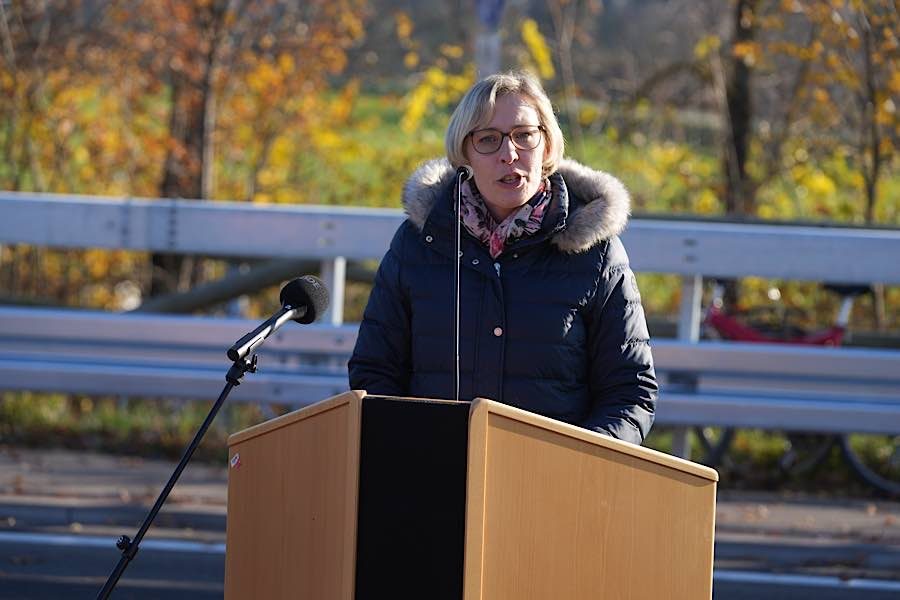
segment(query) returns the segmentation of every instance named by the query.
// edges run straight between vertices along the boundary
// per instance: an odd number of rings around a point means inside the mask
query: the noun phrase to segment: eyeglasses
[[[520,150],[532,150],[538,146],[542,138],[543,126],[517,126],[507,133],[492,128],[476,130],[469,133],[474,149],[481,154],[491,154],[499,150],[505,137],[509,137],[514,146]]]

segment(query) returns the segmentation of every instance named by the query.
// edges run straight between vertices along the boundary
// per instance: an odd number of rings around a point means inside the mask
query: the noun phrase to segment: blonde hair
[[[548,96],[538,81],[528,73],[513,71],[486,77],[472,86],[460,101],[450,119],[445,137],[445,147],[447,156],[454,169],[468,163],[465,153],[465,142],[470,132],[487,124],[493,115],[497,98],[512,94],[521,96],[529,102],[538,114],[539,120],[544,129],[547,149],[542,168],[543,175],[548,175],[556,171],[563,156],[564,146],[564,138]]]

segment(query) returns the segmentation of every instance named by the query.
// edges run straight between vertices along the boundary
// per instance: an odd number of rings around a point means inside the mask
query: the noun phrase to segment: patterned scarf
[[[461,188],[462,196],[461,205],[462,221],[469,233],[479,240],[487,247],[492,258],[499,256],[507,246],[533,234],[540,230],[544,216],[549,208],[552,196],[550,181],[545,178],[536,194],[527,202],[501,222],[497,222],[491,214],[473,180],[464,181]]]

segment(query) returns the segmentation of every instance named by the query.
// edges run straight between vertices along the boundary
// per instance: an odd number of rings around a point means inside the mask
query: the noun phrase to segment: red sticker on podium
[[[239,453],[235,453],[232,457],[230,461],[230,464],[231,468],[238,468],[242,465]]]

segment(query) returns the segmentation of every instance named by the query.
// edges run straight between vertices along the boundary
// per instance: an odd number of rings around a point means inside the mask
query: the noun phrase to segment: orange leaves
[[[820,87],[813,88],[812,96],[815,101],[821,103],[825,103],[829,101],[830,97],[828,91]]]
[[[738,42],[732,45],[732,54],[741,61],[748,67],[753,67],[758,63],[761,53],[761,49],[759,43],[755,42]]]
[[[339,14],[338,21],[339,25],[348,37],[354,41],[364,36],[364,23],[362,17],[358,13],[351,10],[342,10]]]
[[[276,88],[281,85],[284,81],[284,75],[278,67],[277,63],[273,64],[266,61],[258,61],[254,68],[248,72],[246,79],[246,83],[250,89],[257,94],[263,94],[270,90],[274,93],[278,93]]]
[[[413,22],[407,13],[402,11],[397,11],[394,16],[395,18],[395,27],[397,38],[402,42],[409,41],[412,35],[413,29]]]

